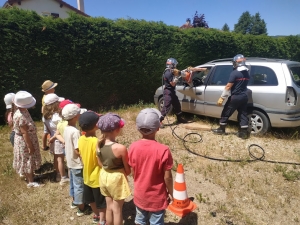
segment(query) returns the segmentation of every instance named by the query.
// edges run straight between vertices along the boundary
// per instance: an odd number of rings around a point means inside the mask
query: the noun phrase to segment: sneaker
[[[95,214],[94,214],[93,218],[93,222],[94,224],[98,224],[100,220],[100,216],[99,216]]]
[[[99,222],[98,225],[106,225],[106,221],[101,221],[103,222]],[[123,221],[123,223],[124,223],[124,222]]]
[[[60,183],[60,185],[63,185],[69,182],[70,181],[69,178],[61,178]]]
[[[76,213],[78,217],[82,217],[81,216],[89,214],[91,211],[91,207],[87,205],[85,205],[83,210],[78,209],[77,213]]]
[[[40,184],[36,182],[32,182],[27,184],[27,188],[32,188],[33,187],[34,188],[39,187],[43,187],[44,185],[45,184]]]
[[[77,205],[76,205],[72,202],[70,206],[71,209],[73,209],[77,208]]]

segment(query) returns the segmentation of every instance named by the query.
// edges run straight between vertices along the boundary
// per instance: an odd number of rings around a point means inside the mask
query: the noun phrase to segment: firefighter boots
[[[189,121],[188,121],[181,116],[181,114],[177,115],[176,114],[177,119],[177,123],[189,123]]]
[[[245,139],[249,138],[249,135],[248,128],[241,128],[236,135],[240,138]]]
[[[212,131],[216,134],[220,134],[218,135],[225,134],[225,129],[226,125],[220,125],[220,127],[216,129],[212,129]]]

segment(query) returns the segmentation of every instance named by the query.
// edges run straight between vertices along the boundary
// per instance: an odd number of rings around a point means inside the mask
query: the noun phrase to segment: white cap
[[[8,109],[12,108],[12,105],[15,95],[14,93],[9,93],[5,95],[4,100],[4,101],[6,105],[6,109]]]
[[[47,94],[44,99],[44,101],[45,105],[49,105],[55,102],[61,102],[65,100],[65,98],[59,97],[55,94],[53,93],[49,93],[51,94]]]
[[[70,120],[72,119],[79,114],[80,114],[81,109],[75,104],[67,104],[62,110],[62,116],[64,120]]]
[[[146,108],[142,110],[141,110],[136,119],[136,125],[139,132],[145,135],[148,135],[153,133],[158,130],[158,129],[160,126],[160,120],[161,114],[157,109],[153,108]]]

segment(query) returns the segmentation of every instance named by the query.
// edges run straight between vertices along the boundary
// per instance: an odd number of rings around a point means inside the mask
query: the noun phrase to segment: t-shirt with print
[[[78,149],[78,142],[80,135],[80,134],[79,130],[72,126],[66,126],[64,132],[63,136],[65,143],[65,151],[67,164],[68,168],[75,169],[82,169],[83,167],[83,165],[79,156],[75,153],[75,149]]]
[[[233,83],[233,85],[231,89],[231,95],[236,95],[244,93],[245,95],[247,92],[247,86],[250,79],[250,76],[248,70],[238,71],[239,70],[235,70],[231,72],[228,83]]]
[[[68,125],[68,121],[64,120],[62,120],[58,122],[57,127],[58,132],[59,130],[60,136],[61,134],[63,138],[63,136],[65,127]]]
[[[45,125],[46,126],[48,131],[50,132],[50,136],[53,137],[57,129],[57,125],[62,119],[58,113],[54,113],[50,119],[46,119],[43,121]]]
[[[98,140],[97,137],[87,137],[84,135],[79,138],[78,142],[78,146],[83,165],[83,174],[84,184],[92,188],[96,188],[99,187],[100,166],[98,164],[96,153]]]
[[[164,175],[166,170],[170,170],[173,165],[173,159],[169,147],[153,140],[144,140],[144,139],[132,143],[129,149],[129,165],[133,168],[134,172],[134,201],[135,205],[144,210],[153,212],[162,210],[167,208],[168,204],[167,199],[167,195],[166,186],[164,180]]]

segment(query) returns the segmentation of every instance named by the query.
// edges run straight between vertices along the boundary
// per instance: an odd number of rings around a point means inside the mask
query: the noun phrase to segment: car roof
[[[291,63],[298,63],[300,62],[292,61],[291,61],[287,59],[279,59],[269,58],[253,57],[246,57],[246,62],[269,62],[286,63],[290,64]],[[218,59],[210,61],[204,64],[219,64],[226,63],[226,62],[230,63],[232,62],[232,58],[225,58],[221,59]]]

